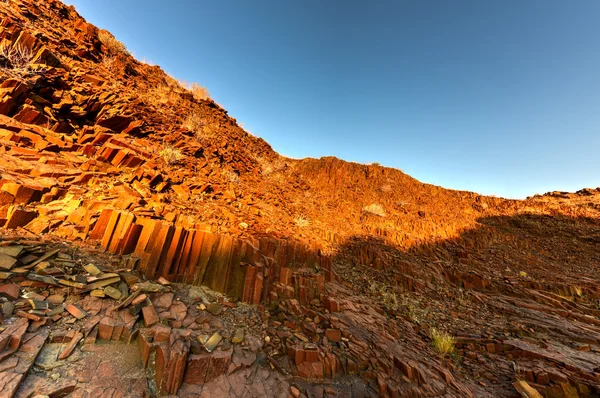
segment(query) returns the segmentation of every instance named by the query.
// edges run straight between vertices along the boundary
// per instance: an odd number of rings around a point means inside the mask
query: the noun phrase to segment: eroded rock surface
[[[29,55],[24,64],[0,55],[0,397],[251,396],[400,396],[495,397],[502,396],[591,397],[600,395],[600,254],[600,189],[586,189],[575,193],[555,192],[521,201],[489,197],[423,184],[399,171],[375,165],[359,165],[332,158],[292,160],[278,155],[264,141],[245,132],[225,110],[209,98],[199,98],[155,66],[145,64],[101,41],[101,32],[60,1],[16,0],[0,4],[0,47]],[[433,330],[445,332],[454,338],[454,350],[444,353],[434,348]]]

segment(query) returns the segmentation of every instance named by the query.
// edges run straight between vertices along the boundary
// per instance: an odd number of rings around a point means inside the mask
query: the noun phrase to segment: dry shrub
[[[119,70],[117,59],[115,56],[111,55],[107,55],[102,58],[102,64],[110,73],[114,74],[118,72]]]
[[[182,127],[194,133],[194,135],[197,141],[201,142],[205,139],[215,136],[211,128],[207,126],[202,117],[199,113],[193,112],[187,116],[182,125]]]
[[[210,99],[210,95],[207,88],[197,83],[188,83],[184,81],[178,81],[178,85],[184,89],[192,93],[194,99],[199,100],[206,100]]]
[[[110,54],[115,55],[121,54],[126,55],[130,55],[124,43],[118,40],[109,32],[105,30],[100,30],[98,34],[99,39],[106,48]]]
[[[381,191],[387,193],[391,192],[392,190],[392,186],[389,184],[385,184],[381,186]]]
[[[363,209],[364,212],[382,217],[385,217],[385,212],[383,208],[380,204],[370,204],[372,205],[365,206]]]
[[[0,46],[0,70],[4,78],[21,78],[33,75],[37,72],[32,68],[35,55],[29,48],[18,46],[13,46],[5,40]]]
[[[196,100],[206,100],[210,99],[210,95],[208,89],[196,83],[192,83],[190,91],[191,91],[193,95]]]
[[[172,165],[178,163],[183,157],[183,156],[182,152],[178,149],[170,145],[165,145],[161,151],[160,150],[159,155],[167,164]]]
[[[450,354],[454,351],[455,341],[453,337],[447,333],[443,331],[439,331],[433,327],[430,331],[430,336],[432,339],[432,344],[436,351],[442,355]]]

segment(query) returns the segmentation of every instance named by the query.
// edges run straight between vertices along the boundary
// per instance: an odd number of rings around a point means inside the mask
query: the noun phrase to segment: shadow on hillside
[[[495,380],[492,384],[494,396],[509,396],[514,393],[512,385],[518,375],[514,369],[504,365],[507,359],[528,369],[532,366],[552,366],[553,347],[580,346],[578,340],[585,338],[595,341],[597,332],[588,328],[594,319],[588,323],[573,321],[587,319],[597,307],[600,278],[600,219],[528,214],[478,218],[479,227],[462,232],[457,238],[440,240],[403,249],[387,244],[384,240],[366,236],[354,236],[339,246],[339,253],[332,260],[336,273],[354,293],[373,300],[394,319],[409,323],[419,337],[426,339],[430,327],[446,331],[465,340],[473,337],[474,347],[459,346],[464,351],[455,370],[463,375],[480,371],[481,362],[489,364]],[[526,357],[496,351],[497,343],[489,350],[491,336],[527,341],[530,347],[543,353],[534,364]],[[596,386],[576,372],[569,372],[570,378],[587,386],[595,397],[600,392]],[[567,347],[560,353],[565,362],[580,360],[581,352]],[[535,385],[541,392],[554,387]],[[472,350],[485,352],[486,361]],[[558,367],[561,372],[569,369]]]
[[[394,285],[404,284],[410,290],[421,289],[427,286],[434,288],[436,283],[447,281],[449,273],[456,272],[466,273],[473,272],[494,280],[502,273],[515,276],[526,274],[538,281],[551,281],[574,282],[584,277],[596,280],[600,272],[600,220],[586,217],[552,216],[526,213],[510,216],[493,216],[478,218],[479,227],[464,231],[456,238],[440,239],[403,248],[388,243],[383,239],[371,236],[354,236],[338,246],[338,253],[332,260],[340,277],[349,280],[358,291],[364,291],[372,279]]]

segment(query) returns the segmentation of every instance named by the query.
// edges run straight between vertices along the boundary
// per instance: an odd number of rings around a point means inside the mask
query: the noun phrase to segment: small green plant
[[[380,204],[370,204],[372,205],[365,206],[363,209],[364,212],[382,217],[385,217],[386,214],[383,208]]]
[[[522,278],[526,278],[528,276],[527,272],[523,271],[521,271],[520,270],[519,275]]]
[[[130,55],[126,47],[122,42],[118,40],[109,32],[105,30],[100,30],[98,34],[99,39],[110,54],[115,55],[121,54],[126,55]]]
[[[159,154],[167,164],[172,165],[178,163],[183,157],[183,156],[182,152],[178,149],[170,145],[167,145],[163,147],[163,148],[159,153]]]
[[[305,217],[302,215],[298,215],[294,220],[297,226],[303,228],[303,227],[307,227],[309,224],[309,220]]]
[[[432,339],[432,344],[434,348],[439,354],[444,355],[450,354],[454,351],[455,341],[453,337],[447,333],[443,331],[439,331],[435,328],[431,328],[430,332],[430,336]]]

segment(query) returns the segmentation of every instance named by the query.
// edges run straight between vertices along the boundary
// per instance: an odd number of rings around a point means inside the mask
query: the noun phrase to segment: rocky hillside
[[[397,170],[328,158],[295,160],[278,155],[265,141],[246,132],[200,85],[180,83],[159,68],[136,60],[115,37],[86,22],[75,10],[59,1],[13,0],[0,4],[0,320],[0,396],[186,396],[504,396],[591,397],[600,395],[600,228],[600,190],[587,189],[574,193],[555,192],[521,201],[496,198],[424,184]]]

